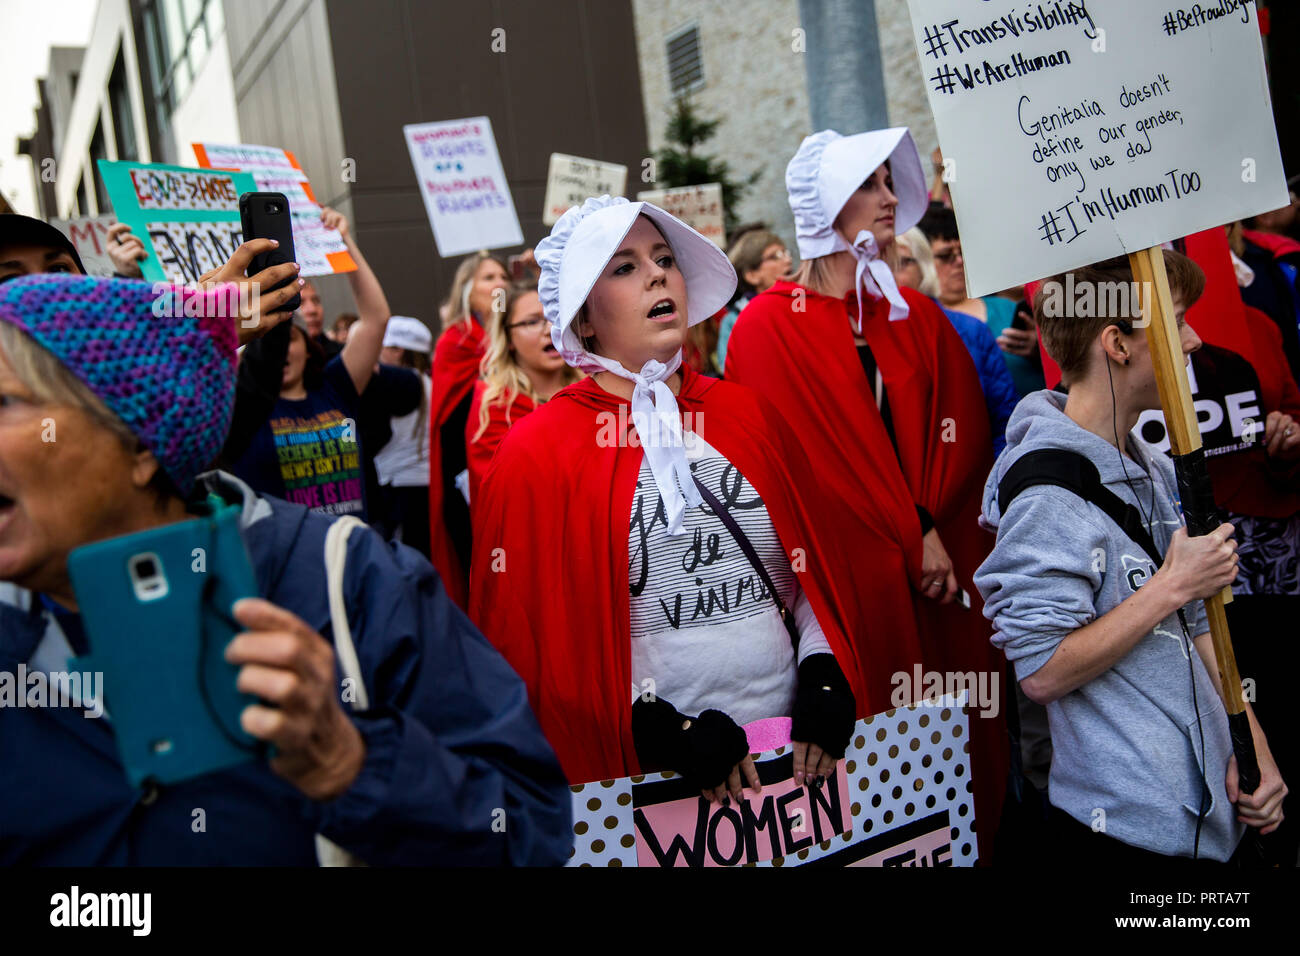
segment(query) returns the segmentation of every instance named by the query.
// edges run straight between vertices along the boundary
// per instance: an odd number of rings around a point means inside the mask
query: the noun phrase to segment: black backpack
[[[1024,490],[1037,485],[1053,485],[1064,488],[1101,509],[1123,532],[1145,551],[1158,567],[1163,564],[1163,556],[1157,547],[1138,509],[1123,500],[1104,486],[1097,468],[1091,460],[1079,453],[1058,448],[1047,448],[1029,452],[1015,462],[999,482],[998,501],[1000,512],[1004,514],[1014,498]]]

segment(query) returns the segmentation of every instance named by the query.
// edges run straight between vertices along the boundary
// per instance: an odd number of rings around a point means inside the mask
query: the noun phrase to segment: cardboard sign
[[[921,703],[859,720],[844,758],[821,788],[794,784],[789,741],[755,757],[762,788],[758,795],[745,788],[742,801],[725,806],[706,801],[682,779],[669,771],[572,786],[575,847],[569,866],[713,867],[718,866],[973,866],[977,858],[966,717],[951,695],[938,702]]]
[[[1067,0],[1030,4],[1017,0],[909,0],[914,34],[961,233],[969,294],[980,296],[1284,206],[1289,201],[1274,123],[1255,5],[1240,0],[1188,3],[1177,0]]]
[[[1258,378],[1247,361],[1232,351],[1207,344],[1192,355],[1188,373],[1191,392],[1206,455],[1214,456],[1261,448],[1267,414],[1262,399]],[[1170,452],[1170,443],[1162,410],[1156,409],[1143,412],[1137,422],[1138,435],[1164,452]]]
[[[245,144],[231,145],[193,143],[193,147],[200,167],[247,172],[253,176],[258,191],[283,193],[289,203],[296,259],[301,267],[300,275],[310,277],[355,271],[357,267],[338,232],[324,228],[320,220],[321,210],[307,177],[293,153],[280,148]]]
[[[107,237],[109,228],[117,222],[116,216],[104,215],[97,217],[84,217],[68,219],[49,219],[50,223],[66,235],[76,249],[89,276],[112,277],[117,269],[107,251]]]
[[[522,245],[523,238],[511,195],[498,154],[490,122],[486,115],[474,118],[404,126],[404,131],[416,176],[424,199],[439,255],[446,258],[479,250]]]
[[[252,175],[134,162],[117,162],[98,159],[98,169],[119,221],[129,225],[133,234],[141,239],[149,256],[140,262],[143,277],[149,281],[196,282],[201,275],[224,264],[243,241],[237,203],[240,194],[257,190]]]
[[[586,198],[606,195],[623,196],[626,187],[627,167],[553,152],[550,157],[547,186],[544,203],[543,223],[551,227],[569,208],[581,204]]]
[[[680,219],[722,248],[725,242],[725,216],[720,183],[712,183],[700,185],[638,192],[637,200],[651,202]]]

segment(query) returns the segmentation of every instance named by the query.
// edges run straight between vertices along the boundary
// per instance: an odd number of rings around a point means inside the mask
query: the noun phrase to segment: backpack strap
[[[1006,472],[999,484],[998,501],[1000,511],[1004,514],[1015,497],[1028,488],[1038,485],[1054,485],[1065,489],[1100,508],[1127,536],[1140,546],[1158,567],[1163,564],[1163,556],[1157,547],[1137,508],[1123,500],[1103,485],[1096,465],[1080,453],[1057,448],[1048,448],[1029,452],[1016,461]]]

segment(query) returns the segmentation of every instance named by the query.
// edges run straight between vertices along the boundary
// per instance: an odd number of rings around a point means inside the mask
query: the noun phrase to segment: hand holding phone
[[[241,195],[239,201],[240,216],[245,242],[256,239],[276,240],[275,246],[253,256],[248,266],[247,274],[251,277],[273,267],[296,262],[289,203],[284,193],[254,192]],[[260,290],[262,295],[275,292],[296,281],[296,275],[287,277],[267,288]],[[300,307],[302,297],[296,292],[280,308],[290,313]]]
[[[69,553],[68,567],[91,651],[76,663],[80,669],[103,673],[105,704],[128,781],[136,787],[149,777],[168,784],[231,766],[261,755],[265,748],[240,728],[240,712],[255,700],[236,689],[236,669],[224,659],[225,647],[242,628],[230,615],[234,601],[257,594],[256,584],[238,527],[240,507],[227,505],[193,519],[82,546]]]

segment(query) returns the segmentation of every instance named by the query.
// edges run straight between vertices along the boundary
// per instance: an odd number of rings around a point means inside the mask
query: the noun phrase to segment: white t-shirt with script
[[[791,715],[798,672],[791,641],[764,583],[728,529],[706,503],[686,510],[683,536],[668,537],[662,501],[647,462],[643,462],[632,504],[629,539],[629,570],[633,698],[650,689],[686,716],[717,708],[742,726],[757,719]],[[792,609],[800,632],[799,659],[831,651],[807,597],[798,586],[789,560],[760,496],[737,468],[694,432],[684,432],[689,467],[733,517],[749,539],[786,605]]]

